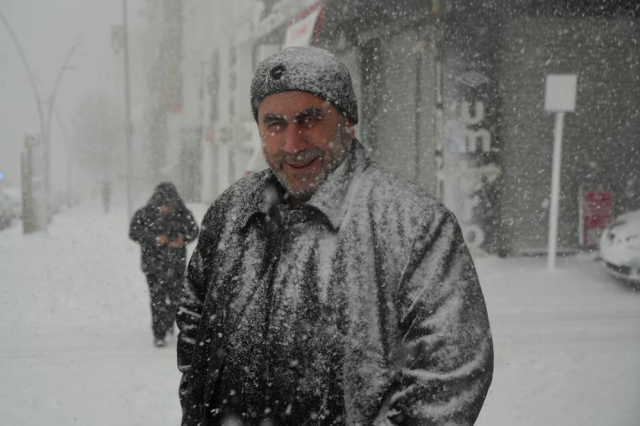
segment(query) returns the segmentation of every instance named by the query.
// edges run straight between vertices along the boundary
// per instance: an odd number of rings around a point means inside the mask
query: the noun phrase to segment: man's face
[[[159,210],[162,216],[167,216],[173,213],[175,209],[173,206],[167,205],[163,205],[159,207]]]
[[[350,141],[355,137],[354,127],[339,111],[335,106],[323,99],[310,93],[294,91],[275,94],[268,96],[261,101],[258,111],[258,124],[266,161],[295,201],[307,201],[326,177],[338,167],[347,155]]]

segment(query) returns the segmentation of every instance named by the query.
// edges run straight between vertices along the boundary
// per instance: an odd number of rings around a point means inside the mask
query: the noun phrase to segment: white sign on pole
[[[546,82],[545,105],[545,110],[549,112],[575,112],[577,85],[577,75],[573,74],[553,74],[551,75],[547,75]]]
[[[548,75],[546,80],[545,109],[547,111],[556,113],[554,136],[554,143],[552,173],[551,194],[549,220],[548,249],[548,260],[547,267],[552,270],[555,266],[557,247],[560,183],[562,140],[565,112],[575,112],[577,85],[577,75],[573,74],[566,74],[564,75]]]

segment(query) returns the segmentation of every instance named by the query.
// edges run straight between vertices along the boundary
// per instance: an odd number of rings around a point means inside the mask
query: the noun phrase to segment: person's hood
[[[169,183],[161,183],[155,188],[153,193],[148,203],[148,205],[155,207],[166,206],[171,206],[175,208],[181,208],[184,204],[178,193],[176,188],[173,184]]]

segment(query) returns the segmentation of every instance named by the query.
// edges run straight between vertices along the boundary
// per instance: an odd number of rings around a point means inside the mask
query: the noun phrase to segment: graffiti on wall
[[[439,143],[442,148],[443,201],[457,216],[469,246],[493,253],[501,251],[500,234],[501,219],[500,204],[501,158],[499,78],[499,35],[491,7],[486,7],[480,2],[449,3],[443,18],[439,38],[442,61],[443,129]]]

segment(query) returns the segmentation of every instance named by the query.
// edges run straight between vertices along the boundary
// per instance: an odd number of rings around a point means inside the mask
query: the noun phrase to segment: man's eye
[[[268,125],[268,129],[272,131],[278,131],[282,130],[283,126],[283,124],[281,123],[271,123]]]
[[[320,119],[320,118],[316,116],[307,116],[309,117],[305,117],[302,121],[301,124],[306,125],[311,125],[321,120]]]

